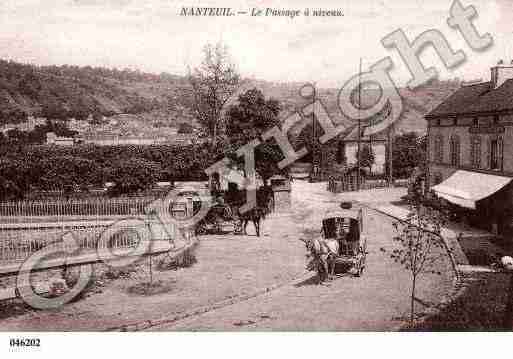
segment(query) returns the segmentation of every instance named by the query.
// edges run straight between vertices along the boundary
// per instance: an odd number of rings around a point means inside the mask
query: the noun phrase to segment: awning
[[[477,201],[487,198],[501,189],[511,182],[513,178],[467,171],[462,170],[458,170],[451,176],[441,183],[431,188],[436,194],[452,203],[468,208],[475,209]]]

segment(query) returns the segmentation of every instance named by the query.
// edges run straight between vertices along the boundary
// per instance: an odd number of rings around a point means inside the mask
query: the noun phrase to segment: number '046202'
[[[13,347],[39,347],[40,345],[40,339],[34,338],[11,338],[10,341],[10,346]]]

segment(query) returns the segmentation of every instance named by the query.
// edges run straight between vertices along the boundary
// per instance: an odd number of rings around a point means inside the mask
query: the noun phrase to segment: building
[[[308,154],[301,159],[300,162],[312,163],[312,176],[317,179],[325,180],[333,175],[340,169],[355,166],[357,163],[358,136],[360,139],[360,147],[369,146],[374,154],[374,161],[372,165],[371,172],[378,175],[384,174],[385,170],[387,147],[387,138],[386,133],[380,133],[370,136],[363,136],[364,128],[362,125],[360,137],[358,135],[358,126],[353,126],[349,130],[330,140],[323,144],[321,144],[315,141],[315,145],[310,146],[306,145],[309,150]],[[298,128],[293,128],[291,132],[293,138],[308,137],[312,137],[301,132],[305,131],[299,124]],[[302,147],[304,144],[296,139],[295,144],[296,148]]]
[[[371,172],[375,174],[384,174],[386,161],[387,150],[387,139],[385,133],[380,133],[370,136],[363,136],[363,129],[360,138],[360,147],[368,146],[371,148],[374,155],[374,161],[372,165]],[[345,164],[348,166],[352,166],[357,164],[358,132],[358,127],[355,127],[350,133],[339,140],[339,146],[342,146],[341,152],[343,151],[345,159]]]
[[[428,164],[427,185],[435,194],[453,204],[467,215],[472,224],[499,234],[511,233],[513,216],[513,137],[513,64],[507,66],[500,64],[491,68],[491,80],[487,82],[464,86],[456,91],[425,117],[428,124]]]
[[[47,132],[46,135],[46,143],[51,145],[68,146],[72,146],[76,143],[76,139],[72,137],[61,137],[52,132]]]
[[[84,144],[93,144],[99,146],[113,146],[136,145],[152,145],[161,144],[166,142],[166,138],[162,137],[150,137],[128,136],[122,136],[114,134],[85,134],[82,138]]]

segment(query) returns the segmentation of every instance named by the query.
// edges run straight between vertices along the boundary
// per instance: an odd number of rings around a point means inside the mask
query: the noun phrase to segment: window
[[[490,141],[490,169],[495,170],[502,170],[503,154],[503,141],[501,137],[497,137],[499,138],[492,138]]]
[[[473,136],[471,139],[470,156],[471,162],[471,166],[475,168],[480,168],[481,166],[481,138],[478,136]]]
[[[434,153],[434,161],[440,163],[444,162],[443,161],[443,139],[442,135],[436,135],[434,141],[434,147],[433,145]]]
[[[473,120],[473,125],[474,127],[478,127],[479,125],[479,121],[477,117],[476,116]]]
[[[452,135],[450,141],[450,153],[451,165],[455,166],[459,166],[460,162],[460,141],[458,136],[454,135]]]

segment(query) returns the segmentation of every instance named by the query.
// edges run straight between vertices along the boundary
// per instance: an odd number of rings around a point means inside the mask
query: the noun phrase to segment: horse
[[[262,186],[256,192],[256,205],[245,212],[241,212],[240,208],[246,200],[246,194],[245,190],[233,191],[228,195],[228,201],[233,209],[233,212],[237,214],[241,225],[240,226],[243,234],[247,235],[247,226],[251,220],[254,225],[257,236],[260,237],[261,222],[271,211],[270,205],[273,202],[274,196],[272,189],[267,186]]]
[[[257,237],[260,237],[260,228],[261,220],[265,218],[266,214],[262,209],[258,208],[253,208],[243,213],[239,213],[239,217],[241,221],[241,226],[243,234],[247,236],[247,226],[251,220],[253,224],[257,235]]]
[[[313,238],[315,239],[305,240],[302,239],[311,257],[318,273],[319,282],[323,282],[324,274],[328,280],[332,280],[334,278],[335,264],[335,260],[339,252],[339,247],[340,245],[338,241],[334,239],[325,239]]]

